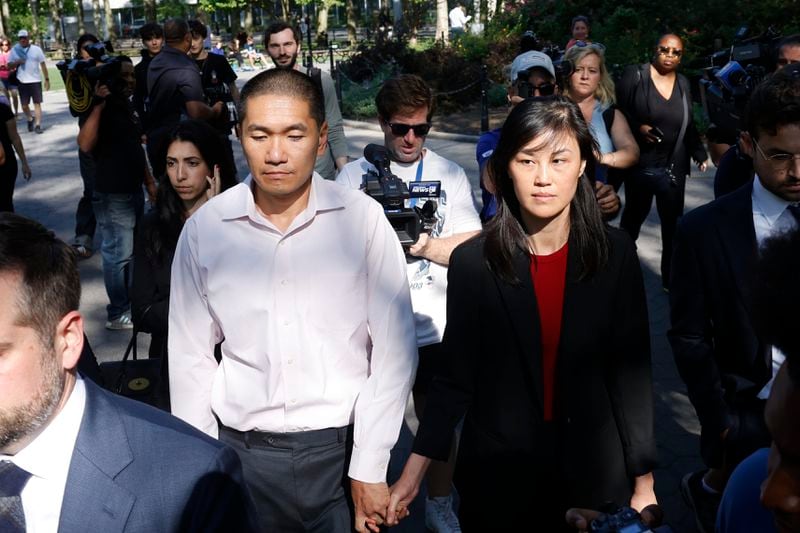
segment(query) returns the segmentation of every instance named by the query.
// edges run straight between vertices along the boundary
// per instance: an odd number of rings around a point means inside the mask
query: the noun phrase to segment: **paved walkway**
[[[698,455],[699,425],[676,370],[665,334],[669,324],[667,295],[662,291],[658,271],[660,240],[654,209],[643,230],[638,244],[648,296],[652,340],[656,402],[656,430],[662,467],[656,471],[656,490],[671,525],[678,532],[694,532],[693,520],[679,496],[678,486],[682,475],[701,466]],[[45,133],[38,135],[25,131],[25,121],[19,121],[21,135],[34,175],[30,183],[18,178],[14,204],[18,213],[37,219],[56,232],[61,239],[68,240],[73,236],[75,206],[81,195],[82,185],[78,169],[76,137],[78,130],[76,120],[69,113],[65,94],[61,92],[45,93],[43,125]],[[86,319],[87,333],[100,360],[112,360],[121,358],[129,333],[104,330],[106,297],[99,253],[90,258],[80,263],[83,292],[81,311]],[[468,137],[432,134],[426,145],[441,155],[457,162],[464,167],[477,194],[477,167],[474,156],[474,144]],[[381,142],[383,135],[372,127],[349,122],[345,129],[352,158],[360,157],[364,146],[371,142]],[[687,187],[687,210],[707,202],[712,198],[710,171],[704,175],[693,177]],[[233,143],[240,176],[246,175],[246,165],[238,142]],[[243,82],[256,73],[241,73]],[[140,344],[143,351],[148,341],[143,339]]]

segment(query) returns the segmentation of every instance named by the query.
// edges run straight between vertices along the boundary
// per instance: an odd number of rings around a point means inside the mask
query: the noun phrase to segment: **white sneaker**
[[[110,320],[105,323],[105,328],[111,330],[128,330],[133,329],[133,325],[130,313],[129,311],[124,313],[114,320]]]
[[[460,525],[457,517],[453,509],[453,505],[452,494],[446,497],[426,498],[425,518],[426,516],[426,527],[430,530],[436,533],[461,533]]]

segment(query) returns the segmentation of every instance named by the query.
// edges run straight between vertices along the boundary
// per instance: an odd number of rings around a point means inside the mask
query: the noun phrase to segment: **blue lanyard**
[[[417,182],[422,181],[423,167],[423,163],[424,159],[421,153],[416,175],[415,181]],[[409,204],[411,208],[415,207],[417,204],[418,198],[411,198]]]

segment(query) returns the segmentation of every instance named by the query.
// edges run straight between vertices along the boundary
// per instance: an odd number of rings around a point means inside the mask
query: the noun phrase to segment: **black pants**
[[[662,284],[665,288],[669,288],[673,243],[678,221],[682,215],[684,207],[685,179],[680,177],[675,184],[659,187],[643,181],[634,169],[625,181],[625,206],[621,218],[620,227],[626,231],[635,242],[638,238],[640,230],[651,209],[653,197],[655,196],[657,210],[660,220],[662,245],[661,268]]]
[[[255,503],[261,531],[293,533],[298,532],[351,533],[354,521],[347,471],[353,442],[353,426],[292,433],[241,432],[220,426],[219,440],[234,448],[242,462],[245,480]]]
[[[94,159],[91,155],[79,150],[79,164],[80,172],[83,183],[83,194],[78,204],[75,216],[76,221],[75,232],[75,243],[91,247],[94,238],[96,227],[96,220],[92,204],[92,199],[95,181],[96,165]]]
[[[0,212],[14,212],[13,203],[13,196],[17,174],[17,166],[15,160],[13,165],[9,164],[8,168],[0,167]],[[14,157],[14,154],[6,154],[6,157]]]

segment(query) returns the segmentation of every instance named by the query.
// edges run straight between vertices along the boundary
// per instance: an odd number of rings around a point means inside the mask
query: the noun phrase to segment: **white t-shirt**
[[[18,44],[12,48],[9,62],[24,60],[25,62],[17,67],[17,77],[20,83],[38,83],[42,81],[42,74],[40,64],[46,60],[46,58],[41,48],[36,45],[31,44],[28,48],[23,48]]]
[[[463,10],[459,6],[455,6],[449,13],[449,17],[451,28],[458,29],[463,29],[468,21],[471,19],[471,16],[466,16]]]
[[[459,165],[436,154],[427,148],[422,159],[423,167],[421,181],[441,181],[441,196],[437,199],[436,222],[431,232],[432,237],[449,237],[455,234],[478,231],[482,228],[472,193],[472,189],[464,171]],[[441,342],[446,320],[447,267],[432,262],[426,259],[415,259],[407,264],[407,270],[415,319],[418,346],[424,346]],[[376,170],[363,157],[344,166],[335,181],[351,188],[360,188],[366,170]],[[391,171],[407,184],[416,180],[419,161],[412,164],[391,163]]]

